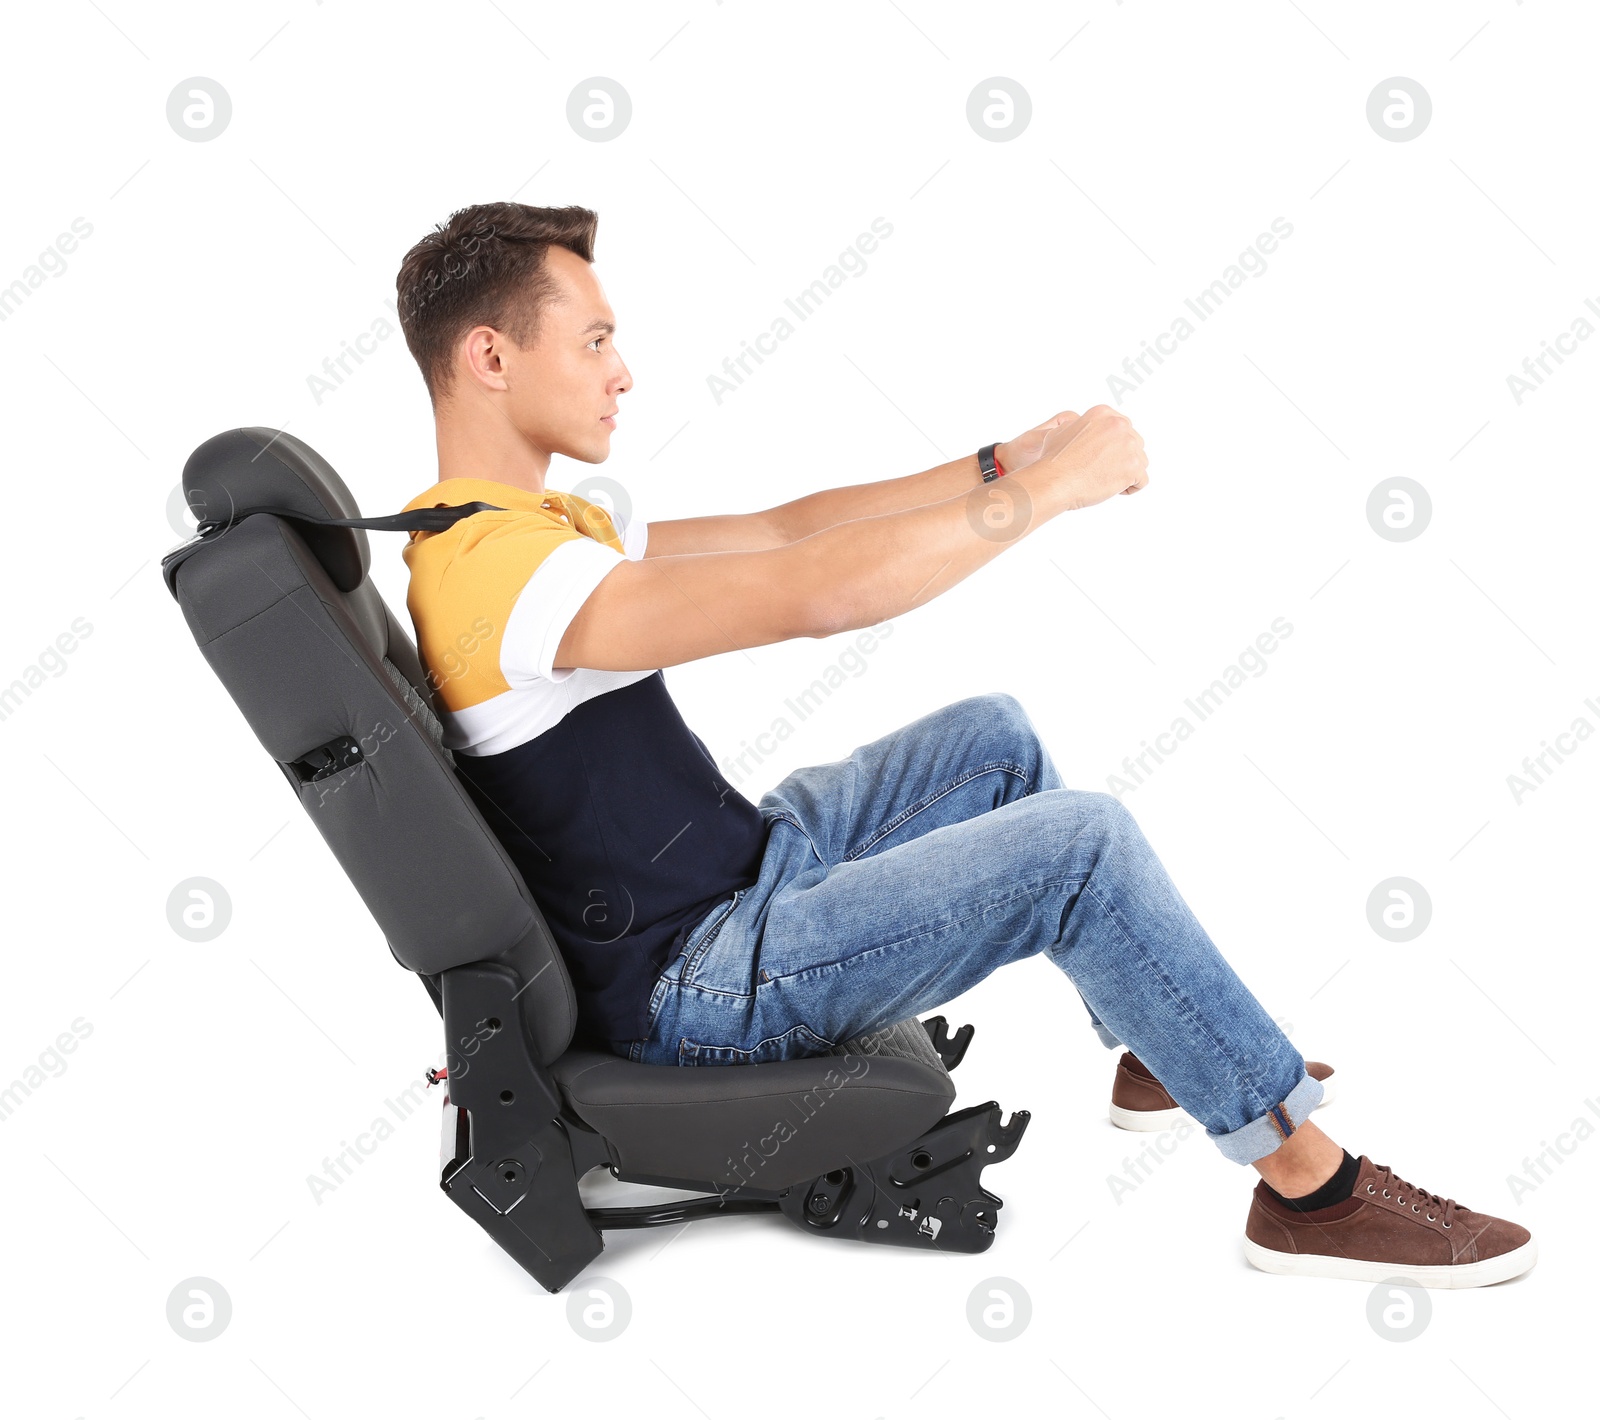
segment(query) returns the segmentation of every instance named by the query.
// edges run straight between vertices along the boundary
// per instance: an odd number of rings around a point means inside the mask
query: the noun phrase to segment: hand
[[[1071,411],[1064,411],[1022,434],[997,446],[995,456],[1000,467],[1008,475],[1037,461],[1040,456],[1048,433],[1055,429],[1075,422],[1081,416]]]
[[[1062,510],[1072,510],[1096,504],[1113,495],[1137,492],[1149,483],[1143,440],[1126,415],[1102,404],[1090,409],[1082,416],[1046,432],[1037,461],[1038,471],[1030,481],[1059,498]]]

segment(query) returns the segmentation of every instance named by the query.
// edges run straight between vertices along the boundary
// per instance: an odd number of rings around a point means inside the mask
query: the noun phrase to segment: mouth
[[[616,427],[615,422],[615,413],[608,415],[601,418],[600,422],[609,429],[613,429]]]

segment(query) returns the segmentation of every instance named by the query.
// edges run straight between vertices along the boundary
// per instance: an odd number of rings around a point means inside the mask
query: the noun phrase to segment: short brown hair
[[[551,208],[499,201],[462,208],[416,243],[405,256],[396,279],[400,324],[434,404],[448,391],[453,377],[452,358],[455,343],[466,331],[480,325],[492,326],[525,348],[537,341],[540,311],[557,289],[545,268],[545,253],[551,245],[561,245],[592,264],[597,213],[581,206]]]

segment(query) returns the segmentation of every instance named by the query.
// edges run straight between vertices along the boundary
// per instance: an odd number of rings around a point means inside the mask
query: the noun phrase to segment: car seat
[[[418,975],[444,1021],[445,1067],[427,1076],[444,1083],[440,1187],[546,1289],[557,1293],[603,1250],[602,1231],[753,1212],[777,1212],[811,1235],[975,1254],[991,1246],[1002,1201],[981,1186],[982,1168],[1012,1155],[1030,1117],[1019,1109],[1004,1125],[994,1100],[949,1113],[956,1092],[951,1077],[974,1031],[969,1024],[950,1037],[943,1017],[911,1018],[803,1059],[690,1068],[639,1064],[575,1040],[575,995],[558,947],[517,869],[468,796],[442,743],[436,698],[413,644],[370,580],[367,528],[427,527],[439,509],[365,520],[342,478],[302,440],[270,428],[238,428],[205,441],[186,462],[181,483],[200,530],[163,559],[163,575],[204,655],[375,918],[397,963]],[[633,1207],[585,1207],[578,1180],[598,1166],[625,1182],[701,1191],[701,1197]]]

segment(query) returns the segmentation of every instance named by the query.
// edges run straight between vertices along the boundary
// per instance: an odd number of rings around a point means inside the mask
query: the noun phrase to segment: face
[[[539,334],[533,346],[519,347],[508,337],[487,327],[479,327],[468,335],[465,350],[472,377],[488,388],[523,438],[538,449],[594,464],[607,459],[620,395],[631,388],[631,377],[612,340],[615,319],[591,264],[563,247],[551,246],[546,253],[546,269],[559,291],[542,309]]]

